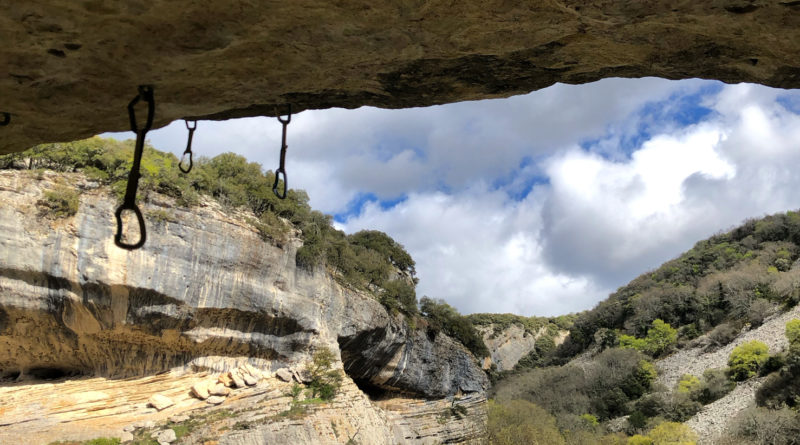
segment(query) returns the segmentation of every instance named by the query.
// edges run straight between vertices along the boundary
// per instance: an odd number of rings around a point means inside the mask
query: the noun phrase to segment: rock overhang
[[[797,88],[800,82],[800,1],[718,0],[705,2],[572,0],[527,2],[477,1],[320,2],[309,0],[287,2],[128,0],[33,0],[0,4],[0,72],[0,112],[11,113],[11,122],[0,129],[0,153],[19,151],[37,143],[73,140],[103,132],[129,130],[126,106],[141,83],[155,86],[157,128],[179,118],[222,119],[261,115],[274,116],[291,104],[294,111],[335,107],[354,108],[366,105],[387,108],[403,108],[523,94],[558,82],[576,84],[612,77],[710,78],[728,82],[752,82],[780,88]]]

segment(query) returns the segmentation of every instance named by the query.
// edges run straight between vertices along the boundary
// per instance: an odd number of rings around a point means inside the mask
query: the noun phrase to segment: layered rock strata
[[[0,175],[0,346],[0,378],[15,379],[92,375],[114,378],[149,375],[169,370],[202,370],[227,371],[248,364],[270,372],[301,367],[319,347],[329,347],[343,359],[344,370],[362,387],[379,396],[398,392],[427,399],[441,399],[461,394],[481,397],[488,381],[467,349],[441,333],[430,337],[426,332],[410,329],[401,316],[391,316],[372,296],[340,286],[322,267],[311,272],[296,268],[294,258],[301,241],[295,237],[281,249],[263,241],[242,215],[230,215],[212,201],[192,209],[172,208],[172,203],[156,197],[142,207],[148,223],[148,241],[144,248],[130,253],[113,246],[115,202],[106,191],[78,174],[60,175],[49,173],[2,171]],[[81,188],[78,214],[57,221],[41,216],[37,201],[59,181]]]

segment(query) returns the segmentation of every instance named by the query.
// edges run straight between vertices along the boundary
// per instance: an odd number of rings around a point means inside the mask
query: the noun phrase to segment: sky
[[[619,287],[690,248],[695,242],[740,224],[744,219],[800,208],[800,92],[748,84],[728,85],[716,81],[647,79],[607,79],[579,86],[558,84],[523,96],[390,111],[376,108],[313,110],[294,115],[288,128],[286,168],[290,187],[307,190],[312,208],[334,215],[336,227],[349,233],[364,229],[383,230],[404,246],[414,258],[419,279],[417,294],[445,300],[464,314],[483,312],[552,316],[589,309]],[[196,157],[235,151],[273,171],[277,166],[282,128],[276,119],[259,117],[216,122],[199,121],[192,147]],[[187,131],[182,120],[147,134],[153,147],[180,155],[185,148]],[[119,139],[133,138],[133,133],[104,134]]]

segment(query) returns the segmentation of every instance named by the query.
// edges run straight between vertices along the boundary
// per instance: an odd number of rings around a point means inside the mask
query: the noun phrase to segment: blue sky
[[[350,233],[364,228],[384,230],[405,246],[417,261],[418,295],[445,299],[463,312],[510,312],[526,315],[553,315],[588,309],[629,280],[690,248],[696,241],[740,223],[743,219],[800,207],[800,114],[800,96],[797,92],[700,80],[671,81],[646,77],[642,79],[607,79],[587,85],[559,85],[517,97],[399,110],[368,109],[307,111],[294,116],[289,126],[287,170],[291,187],[307,189],[313,207],[334,215],[337,226]],[[194,153],[208,156],[232,150],[273,170],[277,164],[281,125],[274,118],[252,118],[218,122],[200,122],[194,140]],[[181,120],[147,135],[154,146],[180,155],[185,146],[186,130]],[[113,136],[126,139],[132,134],[120,133]]]

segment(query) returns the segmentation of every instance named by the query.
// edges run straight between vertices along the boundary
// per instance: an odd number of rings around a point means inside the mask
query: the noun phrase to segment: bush
[[[53,190],[44,191],[44,198],[36,203],[41,207],[44,214],[55,219],[69,217],[75,215],[79,208],[79,195],[77,191],[70,187],[62,185],[56,185]]]
[[[677,392],[689,394],[697,391],[703,386],[699,378],[693,375],[689,374],[684,374],[681,378],[677,385]]]
[[[791,346],[800,346],[800,319],[794,319],[786,323],[785,330],[785,334]]]
[[[773,314],[777,311],[777,306],[771,302],[761,298],[754,301],[750,306],[747,312],[747,320],[754,327],[760,326],[766,318]]]
[[[414,315],[418,312],[416,294],[414,286],[407,281],[402,279],[397,279],[386,282],[383,286],[384,290],[380,297],[381,303],[388,308],[395,308],[408,315]]]
[[[731,377],[737,381],[745,380],[756,375],[759,370],[767,360],[769,356],[769,351],[767,345],[757,340],[754,340],[738,346],[732,351],[729,357],[728,364],[730,368]]]
[[[427,319],[431,330],[436,331],[440,330],[459,341],[478,358],[486,357],[490,355],[489,351],[484,342],[482,337],[475,328],[468,318],[463,316],[454,308],[442,300],[436,301],[427,297],[423,297],[420,302],[420,311]]]
[[[787,408],[772,410],[760,407],[752,407],[744,410],[733,420],[730,430],[733,439],[748,439],[759,445],[796,445],[800,436],[800,416],[795,412]]]
[[[800,401],[800,374],[793,370],[784,369],[784,370],[770,374],[756,392],[755,398],[757,405],[772,409],[777,409],[785,406],[797,408]]]
[[[312,398],[318,397],[325,401],[332,401],[340,388],[343,377],[341,370],[332,368],[336,357],[330,349],[324,347],[319,349],[313,354],[311,362],[306,366],[311,376],[311,381],[309,385],[312,391]]]
[[[626,445],[653,445],[653,440],[648,437],[637,434],[627,439]]]
[[[656,375],[654,367],[643,359],[643,355],[636,350],[614,348],[603,351],[583,366],[571,365],[559,367],[535,368],[509,377],[495,386],[498,400],[523,398],[540,406],[557,415],[564,413],[579,416],[583,414],[592,414],[601,421],[629,413],[631,401],[637,399],[650,389]]]
[[[522,443],[532,444],[565,445],[565,441],[557,429],[555,419],[551,414],[534,404],[523,400],[513,400],[501,403],[494,400],[488,400],[488,429],[489,443],[493,445],[514,445]]]
[[[687,426],[680,423],[672,422],[664,422],[659,425],[649,432],[647,437],[651,439],[653,445],[695,445],[697,440],[697,435]]]
[[[722,369],[708,369],[704,372],[701,383],[701,386],[694,391],[690,393],[692,399],[697,401],[705,405],[713,402],[723,397],[735,388],[735,384],[728,377],[726,370]]]
[[[706,352],[710,352],[728,344],[738,336],[740,332],[740,328],[734,323],[723,323],[718,325],[706,336],[705,341],[704,349]]]
[[[670,351],[677,342],[677,330],[672,328],[669,324],[660,319],[653,320],[650,330],[648,329],[646,337],[642,339],[637,338],[627,335],[619,335],[619,345],[624,348],[633,348],[648,354],[654,357],[660,356]]]

